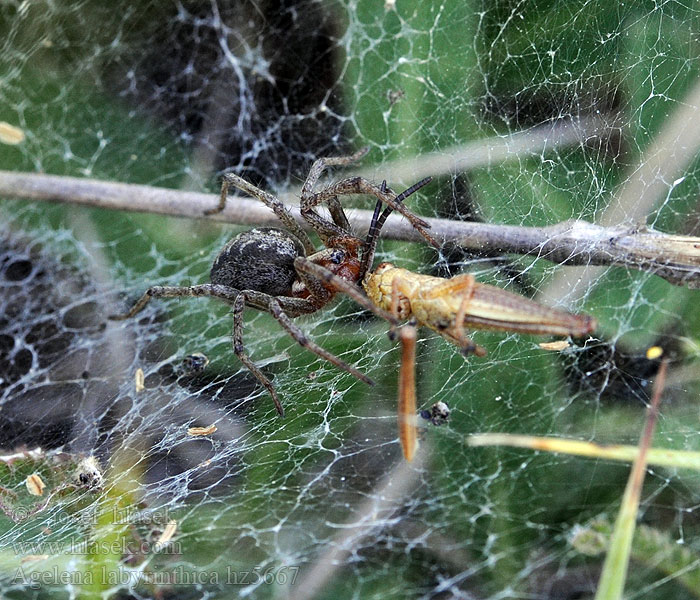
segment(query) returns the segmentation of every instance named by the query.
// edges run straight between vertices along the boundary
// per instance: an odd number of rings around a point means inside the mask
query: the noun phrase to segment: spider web
[[[464,271],[525,296],[548,298],[599,319],[598,334],[559,353],[542,351],[537,337],[479,331],[473,336],[489,356],[466,359],[434,334],[420,330],[417,360],[419,407],[443,401],[453,410],[446,426],[421,425],[421,453],[411,466],[402,461],[395,428],[399,351],[385,327],[346,298],[296,322],[314,340],[378,382],[372,389],[297,346],[269,315],[246,311],[244,338],[249,355],[273,378],[288,416],[278,419],[270,398],[232,355],[230,311],[210,299],[155,300],[135,319],[114,325],[105,316],[123,309],[152,284],[181,285],[205,282],[217,251],[240,227],[132,213],[41,204],[3,197],[0,239],[0,497],[0,593],[5,597],[224,598],[228,597],[357,598],[575,598],[592,596],[603,558],[577,550],[571,538],[593,519],[614,519],[628,466],[521,450],[467,447],[466,436],[480,432],[508,432],[572,437],[606,443],[636,443],[656,363],[644,356],[648,346],[659,343],[673,360],[656,446],[697,449],[697,293],[643,272],[611,267],[589,278],[584,268],[555,265],[540,257],[477,254],[451,247],[438,254],[422,245],[383,241],[376,257],[421,273],[446,276]],[[698,9],[695,3],[517,2],[239,2],[105,3],[4,2],[0,8],[0,118],[27,136],[19,145],[0,144],[0,168],[214,192],[225,169],[279,194],[299,187],[314,158],[371,147],[359,169],[399,190],[416,179],[391,179],[404,161],[433,153],[450,157],[476,144],[477,150],[409,201],[419,215],[538,227],[572,219],[601,220],[615,210],[621,221],[687,235],[698,234],[698,176],[692,143],[665,156],[678,170],[646,170],[675,113],[697,102]],[[687,554],[689,568],[639,553],[627,584],[628,598],[698,598],[683,576],[699,566],[697,476],[650,468],[642,504],[643,522],[656,534],[656,553],[668,547]],[[556,142],[537,139],[497,152],[513,135],[576,122],[578,135]],[[105,476],[102,488],[75,487],[86,457],[97,456]],[[49,488],[41,498],[30,495],[24,480],[38,472]],[[187,365],[196,352],[210,360],[204,371]],[[371,208],[371,199],[342,199],[346,207]],[[218,427],[207,436],[188,436],[188,427]],[[643,195],[654,199],[639,215]]]

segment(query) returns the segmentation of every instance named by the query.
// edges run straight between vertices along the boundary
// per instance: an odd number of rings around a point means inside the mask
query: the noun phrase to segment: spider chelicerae
[[[114,320],[128,319],[141,311],[152,298],[189,297],[206,296],[216,298],[232,306],[233,320],[232,340],[234,353],[245,366],[269,392],[280,415],[284,414],[283,407],[273,384],[253,362],[246,352],[243,342],[243,310],[247,306],[270,313],[298,344],[372,386],[373,381],[355,368],[316,344],[291,319],[295,317],[316,312],[330,302],[338,291],[346,293],[362,306],[391,323],[393,329],[401,325],[395,317],[371,302],[357,286],[371,267],[378,238],[377,220],[378,209],[365,241],[353,234],[338,196],[364,194],[373,196],[392,210],[399,211],[432,246],[439,247],[427,231],[429,225],[406,208],[402,201],[431,180],[426,178],[397,195],[383,183],[379,186],[361,177],[348,177],[314,192],[318,179],[326,167],[347,165],[367,154],[367,147],[350,156],[323,158],[314,161],[301,191],[300,208],[302,217],[321,239],[324,248],[317,250],[307,234],[280,200],[232,173],[224,174],[219,205],[205,214],[219,213],[224,209],[229,189],[233,186],[260,200],[274,212],[286,229],[260,227],[241,233],[226,244],[215,259],[210,272],[210,283],[190,286],[151,286],[127,313],[108,317]],[[332,222],[321,216],[314,208],[326,203]]]

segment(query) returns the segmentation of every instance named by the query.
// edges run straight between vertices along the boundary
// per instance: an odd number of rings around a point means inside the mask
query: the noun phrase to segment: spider
[[[302,188],[300,207],[302,216],[323,242],[324,248],[316,250],[310,238],[279,199],[231,173],[224,174],[219,205],[204,214],[220,213],[225,206],[229,188],[233,186],[260,200],[274,212],[286,229],[260,227],[239,234],[223,247],[214,261],[210,273],[210,283],[190,286],[153,286],[148,288],[127,313],[109,316],[113,321],[131,318],[142,310],[152,298],[193,297],[203,296],[216,298],[232,306],[233,324],[232,337],[233,351],[243,364],[268,391],[280,416],[284,415],[282,404],[273,384],[253,362],[246,352],[243,341],[243,311],[246,306],[270,313],[297,343],[369,385],[375,384],[369,377],[311,341],[291,319],[318,311],[332,300],[337,291],[344,291],[364,307],[390,322],[393,328],[401,325],[396,318],[364,296],[356,284],[362,281],[371,266],[378,233],[370,230],[367,241],[363,241],[352,232],[346,215],[338,199],[340,195],[367,194],[376,197],[377,202],[401,213],[432,246],[439,246],[427,231],[430,225],[406,209],[403,200],[429,182],[432,178],[427,178],[413,185],[398,196],[384,184],[378,186],[360,177],[349,177],[332,184],[318,192],[313,191],[322,171],[329,166],[345,166],[367,154],[367,147],[349,156],[321,158],[314,162]],[[325,219],[314,209],[323,202],[327,205],[332,221]]]

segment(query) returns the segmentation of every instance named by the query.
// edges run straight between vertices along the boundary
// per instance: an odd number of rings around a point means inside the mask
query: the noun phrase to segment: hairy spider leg
[[[233,318],[232,337],[232,344],[234,353],[241,362],[258,381],[266,388],[272,399],[278,413],[282,418],[284,415],[284,410],[280,400],[272,383],[253,362],[249,357],[245,350],[243,342],[243,313],[245,306],[245,295],[239,294],[234,303],[232,314]]]
[[[360,380],[370,385],[375,385],[374,381],[350,365],[324,349],[308,338],[299,327],[294,324],[286,313],[282,309],[277,301],[273,299],[270,303],[270,311],[273,317],[275,317],[283,328],[303,347],[316,354],[320,357],[351,374]]]
[[[293,234],[299,239],[303,245],[307,254],[311,254],[316,251],[310,238],[294,218],[288,208],[275,196],[255,186],[239,176],[233,173],[226,173],[223,177],[219,204],[216,208],[205,211],[206,215],[216,214],[222,211],[225,206],[229,188],[232,186],[258,199],[274,212],[280,220],[289,230]]]
[[[206,210],[203,214],[210,215],[220,213],[225,207],[229,188],[233,186],[259,199],[275,213],[289,230],[302,241],[308,255],[315,250],[309,238],[293,217],[286,206],[276,197],[253,185],[234,173],[225,173],[222,179],[222,186],[218,206],[212,209]],[[314,212],[313,215],[303,215],[305,219],[319,235],[325,244],[330,238],[344,235],[347,236],[350,231],[350,224],[339,200],[334,196],[326,200],[333,222],[329,222]],[[358,160],[370,150],[366,147],[352,155],[318,159],[313,165],[305,184],[309,183],[311,189],[318,179],[325,166],[342,166],[347,165]]]
[[[356,369],[321,347],[307,337],[300,328],[294,324],[275,298],[270,298],[268,306],[270,314],[276,319],[285,330],[299,345],[354,376],[369,385],[374,385],[374,381]],[[269,392],[280,416],[284,416],[284,411],[273,384],[254,364],[245,352],[242,336],[243,328],[243,311],[245,307],[247,292],[242,290],[234,304],[233,315],[234,324],[233,329],[233,346],[234,352],[241,361]]]
[[[192,286],[151,286],[137,301],[127,313],[122,314],[108,315],[109,320],[124,320],[132,317],[144,309],[148,302],[153,298],[196,297],[212,297],[232,306],[240,293],[240,290],[219,284],[201,284]],[[288,314],[295,316],[312,313],[318,310],[318,306],[306,299],[287,297],[279,297],[278,301],[282,309]],[[253,290],[245,290],[246,305],[267,312],[271,296],[267,294]]]
[[[334,222],[342,232],[348,232],[352,231],[349,221],[340,201],[338,199],[336,195],[327,202],[330,214]]]
[[[361,177],[350,177],[334,183],[320,191],[312,194],[302,191],[301,202],[301,210],[303,217],[312,213],[315,206],[327,201],[334,196],[354,194],[365,194],[372,195],[407,218],[411,224],[433,247],[441,247],[427,231],[430,227],[428,223],[408,210],[402,202],[396,202],[397,196],[389,189],[384,190],[378,186]]]
[[[302,195],[308,195],[313,193],[313,190],[321,174],[326,167],[335,166],[345,166],[354,163],[366,155],[370,149],[368,146],[362,148],[350,155],[326,157],[322,157],[315,160],[311,167],[306,179],[302,187]]]
[[[148,288],[127,313],[107,316],[111,320],[124,320],[132,317],[144,309],[150,300],[154,298],[193,297],[215,297],[233,306],[239,291],[222,285],[212,284],[201,284],[192,286],[153,286]]]
[[[315,196],[313,190],[321,174],[326,167],[335,166],[345,166],[357,161],[368,153],[370,147],[364,147],[351,155],[319,158],[313,164],[302,187],[301,194],[302,201],[301,206],[301,215],[319,235],[326,246],[331,238],[348,235],[351,230],[349,222],[343,208],[336,195],[324,198],[334,223],[332,223],[322,217],[312,208],[306,208],[303,198]]]
[[[151,298],[196,297],[213,297],[233,306],[233,350],[237,357],[270,393],[278,413],[283,417],[284,413],[281,403],[272,383],[254,364],[245,352],[242,339],[242,315],[246,305],[261,309],[270,313],[298,344],[371,386],[375,384],[373,380],[312,341],[293,323],[283,307],[284,303],[296,314],[316,311],[314,305],[301,299],[289,298],[287,302],[280,302],[273,297],[255,291],[239,290],[216,284],[203,284],[192,286],[151,286],[126,314],[108,316],[112,320],[123,320],[132,317],[145,308]]]
[[[350,297],[364,308],[372,312],[379,317],[386,320],[391,324],[398,327],[402,324],[388,312],[377,306],[353,283],[336,275],[321,265],[312,262],[306,258],[302,257],[297,257],[294,262],[295,268],[299,271],[306,273],[323,282],[331,286],[336,290],[344,293]]]

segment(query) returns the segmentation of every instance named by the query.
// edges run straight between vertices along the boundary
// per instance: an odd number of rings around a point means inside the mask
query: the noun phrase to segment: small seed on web
[[[138,393],[145,389],[145,378],[143,370],[140,368],[138,368],[135,373],[135,391]]]
[[[217,427],[215,425],[211,425],[206,427],[191,427],[187,429],[187,434],[191,436],[204,436],[212,434],[217,431]]]
[[[554,351],[561,351],[567,349],[572,345],[566,341],[555,341],[553,342],[548,342],[538,343],[539,347],[545,350]]]
[[[177,521],[171,518],[168,522],[165,528],[155,544],[155,552],[159,551],[164,546],[172,539],[177,529]]]
[[[9,145],[17,145],[21,143],[26,139],[23,130],[8,123],[0,120],[0,142]]]
[[[39,475],[35,473],[27,477],[25,481],[26,487],[30,494],[37,496],[43,495],[44,490],[46,486],[45,484]]]
[[[20,561],[22,564],[31,562],[35,562],[45,560],[49,558],[49,554],[33,554],[29,555],[25,555]]]

